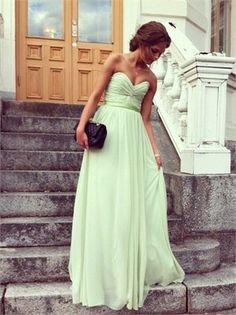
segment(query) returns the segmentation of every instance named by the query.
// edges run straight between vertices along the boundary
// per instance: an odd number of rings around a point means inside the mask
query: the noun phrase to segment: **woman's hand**
[[[85,149],[89,149],[88,142],[88,138],[86,133],[78,128],[76,130],[76,142]]]
[[[157,163],[158,168],[159,170],[162,165],[162,161],[161,158],[159,154],[155,154],[156,163]]]

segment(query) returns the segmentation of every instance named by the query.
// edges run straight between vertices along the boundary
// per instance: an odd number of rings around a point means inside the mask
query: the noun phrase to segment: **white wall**
[[[140,16],[141,4],[141,0],[123,0],[123,51],[128,53],[129,49],[129,42],[131,38],[132,38],[140,24]]]
[[[3,29],[4,34],[2,38],[0,38],[0,91],[15,93],[15,0],[0,0],[0,12],[2,15],[4,20]]]
[[[167,22],[171,21],[183,32],[190,38],[195,46],[201,51],[209,51],[210,47],[210,0],[145,0],[141,0],[141,23],[147,22],[151,20],[157,20],[161,22]]]

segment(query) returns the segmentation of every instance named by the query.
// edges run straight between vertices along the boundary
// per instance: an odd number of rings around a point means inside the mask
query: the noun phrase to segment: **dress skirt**
[[[167,205],[166,190],[162,167],[158,170],[151,145],[140,113],[133,110],[114,106],[102,105],[96,112],[94,120],[105,124],[107,128],[107,136],[104,146],[101,150],[86,150],[84,154],[77,189],[74,208],[69,266],[69,272],[72,283],[72,302],[90,306],[105,305],[116,311],[126,305],[128,309],[137,309],[142,307],[150,286],[157,283],[162,286],[183,281],[185,274],[172,252],[169,241],[167,219]]]

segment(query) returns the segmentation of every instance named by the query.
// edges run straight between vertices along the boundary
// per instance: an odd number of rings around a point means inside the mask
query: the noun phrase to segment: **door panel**
[[[122,19],[122,0],[74,0],[73,5],[72,15],[73,24],[77,26],[77,31],[72,36],[73,45],[72,43],[73,83],[73,103],[86,102],[96,82],[99,71],[107,57],[112,52],[120,52],[122,48],[121,45]]]
[[[98,72],[108,55],[113,51],[117,52],[121,50],[121,36],[122,24],[121,22],[122,0],[16,0],[16,59],[17,71],[16,76],[17,80],[16,85],[17,99],[22,100],[35,100],[55,102],[84,103],[88,98],[97,79]],[[109,1],[112,9],[110,12],[110,27],[107,22],[102,25],[102,19],[97,18],[96,22],[101,24],[85,23],[88,16],[85,11],[80,11],[81,8],[87,8],[96,5],[100,5],[100,11],[102,12],[101,5],[105,11]],[[91,43],[90,40],[102,42]],[[80,25],[82,33],[81,35],[78,25]],[[106,39],[110,43],[103,43]],[[77,20],[79,16],[81,21]]]

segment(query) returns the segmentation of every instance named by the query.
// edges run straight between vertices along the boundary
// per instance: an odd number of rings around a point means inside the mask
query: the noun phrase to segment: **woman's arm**
[[[151,80],[150,87],[148,91],[143,100],[141,108],[141,113],[144,124],[150,141],[153,151],[158,167],[159,169],[162,164],[159,151],[155,140],[153,129],[150,119],[151,112],[153,100],[153,98],[156,92],[157,86],[157,81],[156,77],[153,76]]]
[[[81,145],[84,148],[88,149],[88,140],[87,136],[85,132],[85,128],[86,124],[93,114],[100,99],[106,87],[109,82],[111,76],[115,70],[117,63],[119,59],[119,55],[111,54],[107,59],[104,64],[101,70],[96,84],[94,89],[89,98],[85,106],[81,115],[80,122],[76,130],[76,135],[77,143]]]

